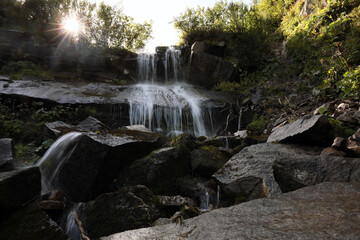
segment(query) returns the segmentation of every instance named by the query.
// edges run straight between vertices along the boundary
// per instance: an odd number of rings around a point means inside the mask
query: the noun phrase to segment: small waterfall
[[[51,146],[40,160],[38,164],[40,168],[41,173],[42,177],[42,189],[41,193],[44,194],[51,191],[59,188],[58,177],[58,172],[63,162],[69,158],[76,147],[81,133],[75,132],[71,132],[61,137],[57,140]]]
[[[172,80],[176,82],[180,80],[182,76],[181,57],[180,59],[181,51],[173,47],[168,47],[165,53],[165,59],[164,63],[165,69],[165,79],[166,83],[170,80]],[[169,71],[171,73],[172,71],[173,75],[173,79],[169,79]],[[172,66],[172,69],[169,69],[169,66]]]
[[[238,125],[238,129],[236,130],[240,131],[241,125],[241,121],[243,109],[241,106],[239,112]]]
[[[156,58],[154,54],[144,53],[140,53],[142,54],[138,54],[137,60],[138,68],[138,79],[142,81],[149,82],[156,82],[157,75],[156,70]]]
[[[200,98],[196,92],[184,84],[179,84],[164,86],[153,84],[139,84],[130,89],[130,97],[128,98],[129,106],[129,111],[130,125],[135,125],[140,124],[145,126],[154,131],[163,131],[163,130],[171,135],[178,135],[186,131],[192,132],[195,136],[207,135],[204,120],[202,116],[201,103],[204,99]],[[188,118],[184,117],[184,112],[190,111],[192,117]],[[193,122],[188,122],[190,118]]]
[[[81,232],[78,225],[76,221],[76,219],[78,212],[79,207],[80,209],[81,203],[78,203],[73,206],[73,207],[69,212],[67,216],[66,221],[65,232],[69,235],[71,239],[76,240],[83,240]]]
[[[214,207],[218,208],[220,204],[220,190],[221,190],[219,185],[217,185],[217,191],[216,206]]]
[[[209,208],[209,193],[210,192],[206,191],[204,196],[201,198],[200,209],[204,211],[208,210]]]

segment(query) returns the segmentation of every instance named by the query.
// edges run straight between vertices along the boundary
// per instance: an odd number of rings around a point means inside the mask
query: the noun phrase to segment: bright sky
[[[148,42],[144,52],[155,52],[155,46],[168,46],[177,44],[179,40],[179,33],[173,26],[172,22],[174,17],[178,16],[185,11],[187,7],[194,8],[199,5],[205,7],[213,6],[213,5],[220,0],[95,0],[98,2],[104,1],[106,4],[122,6],[126,15],[128,15],[134,18],[136,22],[141,22],[153,20],[153,39]],[[243,0],[243,3],[250,4],[252,0]]]

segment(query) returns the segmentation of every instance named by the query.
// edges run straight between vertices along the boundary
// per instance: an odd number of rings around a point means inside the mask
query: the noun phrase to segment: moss
[[[340,137],[347,138],[355,133],[355,129],[354,129],[348,125],[343,122],[339,120],[336,120],[332,118],[329,118],[329,122],[332,127],[333,127],[334,131],[335,137]]]
[[[246,126],[246,129],[251,132],[254,133],[259,133],[263,132],[266,128],[270,121],[266,119],[262,116],[258,117],[257,115],[254,115],[253,121]]]

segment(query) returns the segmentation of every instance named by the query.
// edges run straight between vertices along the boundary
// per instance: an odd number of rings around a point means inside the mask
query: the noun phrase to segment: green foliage
[[[39,66],[29,61],[18,61],[16,62],[10,62],[5,65],[0,69],[0,73],[11,75],[10,76],[11,79],[21,79],[26,76],[27,77],[33,77],[47,79],[52,78],[52,73],[48,71],[44,70]]]
[[[334,118],[329,118],[329,122],[332,127],[333,127],[334,131],[335,138],[336,137],[340,137],[347,138],[356,132],[355,131],[355,130],[349,126],[339,120],[333,119]]]
[[[258,117],[257,115],[254,115],[253,121],[246,126],[246,129],[251,132],[255,133],[260,134],[265,130],[270,121],[266,119],[262,116]]]
[[[15,153],[16,159],[20,161],[22,163],[32,165],[36,163],[40,158],[40,156],[35,154],[35,148],[33,144],[32,143],[25,145],[19,143],[15,145]]]
[[[218,91],[231,92],[235,92],[239,91],[241,87],[239,83],[235,82],[231,82],[227,81],[225,82],[221,82],[214,86],[213,89],[213,90]]]

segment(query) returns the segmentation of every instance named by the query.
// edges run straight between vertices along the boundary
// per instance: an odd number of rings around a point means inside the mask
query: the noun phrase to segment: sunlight
[[[61,24],[62,28],[63,29],[69,34],[73,36],[78,36],[81,30],[81,24],[76,15],[74,14],[68,16],[63,19]]]

